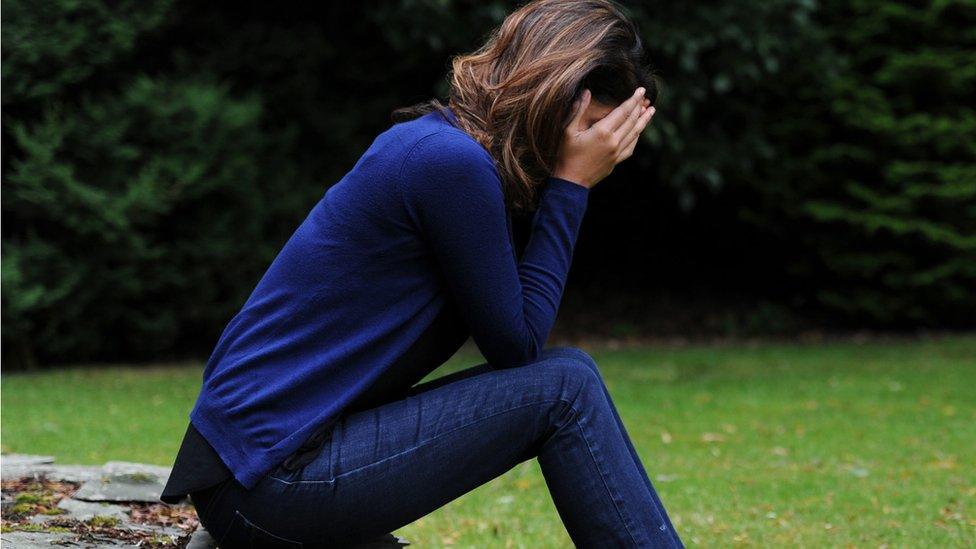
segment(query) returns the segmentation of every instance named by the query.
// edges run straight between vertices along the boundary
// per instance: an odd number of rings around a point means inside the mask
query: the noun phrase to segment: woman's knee
[[[542,359],[538,362],[544,365],[557,380],[550,385],[555,388],[560,386],[563,392],[568,392],[576,396],[589,392],[602,395],[603,391],[603,381],[595,362],[588,354],[579,349],[571,347],[554,347],[543,350]]]
[[[586,352],[576,347],[563,346],[561,347],[552,347],[544,349],[542,352],[544,358],[556,358],[572,360],[577,362],[589,369],[602,381],[602,377],[598,367],[594,359]]]

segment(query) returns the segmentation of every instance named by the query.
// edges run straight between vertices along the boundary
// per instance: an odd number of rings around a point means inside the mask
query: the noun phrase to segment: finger
[[[637,133],[622,149],[618,155],[616,159],[615,163],[621,162],[632,156],[639,141],[639,137],[643,134]]]
[[[619,105],[606,116],[594,125],[604,130],[612,132],[616,132],[620,126],[628,120],[634,109],[638,106],[643,93],[643,88],[638,88],[637,92]]]
[[[656,107],[648,107],[642,111],[640,116],[632,129],[630,134],[628,134],[627,139],[640,134],[650,122],[656,113]]]
[[[621,144],[621,149],[616,158],[616,162],[619,162],[629,157],[633,152],[641,134],[640,132],[635,132],[627,138],[625,142]]]
[[[578,131],[581,124],[583,115],[591,101],[591,93],[589,89],[584,89],[580,97],[576,102],[576,108],[568,128],[573,131]]]
[[[631,111],[639,102],[643,96],[644,88],[640,87],[633,95],[618,106],[606,116],[591,127],[613,132],[624,122]]]
[[[634,133],[638,134],[642,132],[650,122],[653,118],[656,113],[656,107],[648,107],[642,112],[634,129]]]
[[[651,107],[644,111],[638,123],[632,132],[628,136],[621,147],[622,151],[617,158],[617,163],[631,156],[641,135],[655,113],[655,109]]]
[[[615,163],[619,163],[628,158],[632,155],[635,149],[636,145],[639,140],[640,132],[635,137],[631,138],[627,143],[623,145],[621,150],[616,157]]]
[[[623,123],[614,131],[614,134],[622,141],[626,140],[630,133],[636,126],[640,117],[644,110],[643,106],[638,102]]]
[[[637,138],[641,134],[655,114],[656,110],[654,107],[650,107],[643,110],[631,129],[621,140],[621,148],[624,148]]]

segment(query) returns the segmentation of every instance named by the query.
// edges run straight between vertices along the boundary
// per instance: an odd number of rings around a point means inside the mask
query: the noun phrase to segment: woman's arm
[[[545,183],[523,257],[517,264],[509,234],[501,182],[489,153],[475,141],[448,128],[424,137],[405,156],[398,187],[409,217],[432,251],[476,343],[490,365],[496,368],[515,367],[537,359],[553,325],[570,266],[579,227],[585,212],[590,187],[603,177],[633,143],[628,132],[611,147],[602,140],[615,138],[613,133],[602,134],[604,124],[611,130],[624,127],[630,133],[640,122],[630,111],[644,112],[637,94],[632,105],[627,101],[585,132],[577,130],[575,122],[586,103],[586,97],[566,132],[576,155],[569,165],[584,184],[552,176]]]
[[[433,253],[474,340],[490,365],[496,368],[514,367],[536,359],[545,342],[557,312],[579,226],[586,208],[588,188],[555,177],[546,184],[522,260],[517,264],[508,228],[501,182],[490,157],[480,145],[448,129],[424,137],[405,158],[400,180],[400,191],[409,216]]]

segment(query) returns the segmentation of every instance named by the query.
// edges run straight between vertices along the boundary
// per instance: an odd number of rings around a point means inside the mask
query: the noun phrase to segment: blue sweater
[[[453,114],[435,112],[395,125],[380,133],[351,170],[322,196],[277,255],[241,309],[226,325],[205,367],[201,391],[189,418],[244,487],[250,488],[299,447],[317,428],[336,420],[345,407],[402,358],[447,307],[455,308],[488,363],[495,368],[517,367],[537,359],[555,319],[589,192],[585,187],[551,176],[545,183],[526,247],[519,262],[512,243],[499,174],[488,151],[458,127]]]

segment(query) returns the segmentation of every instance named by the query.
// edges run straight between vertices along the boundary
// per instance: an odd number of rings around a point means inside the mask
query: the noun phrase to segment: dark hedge
[[[4,358],[16,365],[97,360],[142,360],[205,355],[286,239],[322,193],[349,169],[374,136],[388,126],[391,109],[447,93],[444,77],[450,56],[476,47],[515,4],[510,2],[403,0],[397,2],[309,3],[102,2],[91,0],[5,0],[2,5],[3,207],[2,277]],[[740,302],[771,319],[760,331],[789,318],[806,318],[822,326],[897,329],[973,327],[976,289],[976,10],[972,2],[777,1],[708,3],[624,2],[637,20],[665,86],[658,114],[638,153],[593,191],[567,294],[573,306],[595,309],[613,301],[638,310],[665,294],[676,303]]]

